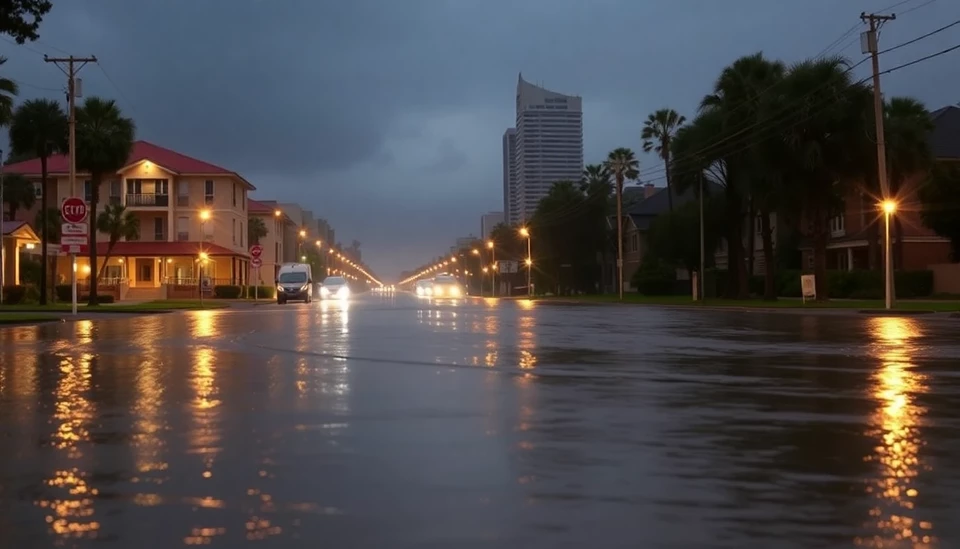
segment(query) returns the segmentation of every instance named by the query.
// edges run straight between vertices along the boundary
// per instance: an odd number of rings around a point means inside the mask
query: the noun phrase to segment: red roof
[[[252,199],[248,199],[247,209],[249,213],[266,214],[272,214],[274,211],[274,209],[267,205],[261,202]]]
[[[116,242],[110,256],[159,256],[163,257],[182,256],[197,256],[201,250],[212,256],[236,256],[243,257],[247,255],[212,243],[186,242],[181,241],[171,242],[127,241]],[[102,257],[107,254],[108,242],[97,242],[97,254]]]
[[[152,162],[165,169],[181,175],[227,175],[236,177],[254,189],[255,187],[235,172],[226,169],[141,140],[134,142],[126,167],[147,160]],[[41,171],[39,157],[5,166],[5,170],[9,173],[17,173],[29,176],[39,176]],[[48,174],[64,175],[69,173],[69,157],[63,153],[47,158]]]

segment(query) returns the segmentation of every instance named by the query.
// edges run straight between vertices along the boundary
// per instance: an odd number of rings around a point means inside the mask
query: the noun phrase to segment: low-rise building
[[[136,141],[133,146],[127,164],[100,184],[100,213],[110,204],[121,204],[139,220],[139,239],[122,239],[110,250],[108,234],[96,233],[98,265],[90,265],[86,253],[78,257],[81,292],[89,283],[89,277],[99,274],[103,293],[122,299],[153,299],[167,297],[187,297],[218,284],[246,284],[249,258],[247,251],[247,193],[256,187],[236,172],[145,141]],[[57,208],[64,199],[72,195],[69,178],[69,158],[65,155],[54,155],[47,159],[48,175],[48,206]],[[40,159],[32,159],[5,166],[7,173],[20,173],[34,183],[38,196],[42,197]],[[78,171],[76,181],[77,193],[89,202],[93,192],[89,174]],[[70,273],[69,257],[59,254],[53,246],[46,253],[59,255],[57,273]],[[39,199],[32,210],[18,212],[18,218],[29,222],[34,219],[40,203]],[[95,220],[88,218],[92,230]]]
[[[259,218],[265,226],[267,234],[251,244],[258,244],[263,249],[260,258],[261,264],[259,268],[251,268],[249,279],[251,284],[268,285],[272,284],[275,279],[280,266],[283,262],[284,246],[283,238],[285,224],[293,224],[282,211],[264,202],[248,199],[248,214],[250,218]]]

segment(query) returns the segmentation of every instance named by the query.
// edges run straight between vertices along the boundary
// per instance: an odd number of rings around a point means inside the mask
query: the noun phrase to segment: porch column
[[[850,271],[854,270],[854,262],[853,264],[854,259],[853,248],[847,248],[846,251],[847,256],[848,268],[847,270]]]
[[[12,264],[13,273],[12,274],[13,285],[19,285],[20,283],[19,273],[20,269],[20,254],[21,244],[15,238],[13,241],[13,249],[12,258],[4,258],[9,262],[8,266]],[[4,283],[9,285],[6,278],[5,278]]]

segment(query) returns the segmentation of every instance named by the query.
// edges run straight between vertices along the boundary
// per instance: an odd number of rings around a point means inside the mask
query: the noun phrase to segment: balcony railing
[[[135,207],[139,206],[152,207],[165,207],[169,205],[169,195],[145,194],[127,194],[126,196],[126,205]]]

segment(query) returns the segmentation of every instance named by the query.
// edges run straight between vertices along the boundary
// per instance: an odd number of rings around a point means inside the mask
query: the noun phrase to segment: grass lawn
[[[199,300],[159,300],[133,304],[118,303],[114,304],[104,304],[94,307],[89,307],[85,304],[78,304],[78,312],[117,313],[137,313],[166,312],[180,310],[199,310],[220,309],[229,307],[229,303],[216,300],[204,300],[202,306]],[[68,312],[72,310],[71,304],[57,303],[43,306],[32,304],[0,305],[0,315],[4,312]]]
[[[776,301],[764,301],[760,299],[742,300],[733,300],[718,298],[695,302],[688,296],[648,296],[632,293],[624,293],[623,304],[674,306],[747,308],[766,309],[834,309],[879,310],[885,308],[884,300],[853,300],[809,301],[805,304],[801,299],[789,298],[782,298]],[[894,303],[894,310],[907,311],[960,312],[960,300],[899,300]],[[586,296],[566,296],[536,298],[543,301],[598,303],[620,303],[616,295],[588,295]]]
[[[58,317],[50,314],[25,312],[0,312],[0,325],[34,323],[54,320],[58,320]]]

